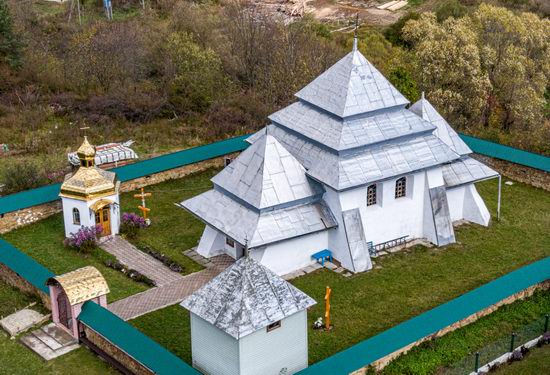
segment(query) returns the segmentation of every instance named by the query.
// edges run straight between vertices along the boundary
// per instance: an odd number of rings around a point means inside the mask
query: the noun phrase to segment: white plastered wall
[[[305,267],[316,262],[310,256],[317,252],[328,248],[328,232],[333,230],[331,229],[285,240],[268,245],[259,249],[250,249],[250,256],[280,276],[290,273]]]
[[[63,217],[64,218],[65,234],[66,237],[70,237],[70,235],[77,232],[82,227],[89,227],[95,225],[95,218],[90,214],[90,210],[88,205],[86,201],[74,199],[72,198],[62,197]],[[80,214],[80,225],[74,223],[73,218],[73,211],[74,207],[78,209]]]
[[[225,244],[225,235],[219,231],[215,229],[209,225],[206,225],[200,240],[197,248],[197,252],[204,257],[208,258],[219,255],[223,254],[225,252],[223,251]]]
[[[384,181],[377,183],[377,205],[366,206],[367,186],[362,187],[340,193],[340,198],[342,210],[346,210],[354,208],[359,208],[362,218],[366,241],[371,241],[376,244],[405,236],[416,238],[423,236],[423,214],[425,179],[425,172],[407,175],[407,193],[405,197],[395,199],[395,185],[397,178]]]
[[[483,200],[479,194],[474,184],[473,183],[453,188],[447,190],[447,194],[452,221],[464,220],[486,226],[490,223],[490,214]]]

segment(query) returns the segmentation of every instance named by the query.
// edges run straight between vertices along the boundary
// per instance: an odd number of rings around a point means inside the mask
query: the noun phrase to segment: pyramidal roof
[[[447,122],[437,111],[427,99],[426,100],[423,92],[422,94],[422,98],[411,106],[410,110],[427,121],[436,126],[435,135],[440,139],[459,155],[464,155],[472,153],[472,151]]]
[[[230,164],[212,179],[213,183],[256,208],[261,209],[315,196],[322,193],[322,189],[316,182],[310,181],[306,175],[304,167],[271,135],[264,134],[243,152]]]
[[[353,50],[343,58],[301,90],[295,95],[301,99],[342,118],[391,107],[410,103],[357,49],[355,39]]]
[[[182,306],[203,319],[237,339],[264,328],[295,313],[306,309],[316,303],[313,299],[250,257],[243,257],[225,270],[219,275],[183,301]]]

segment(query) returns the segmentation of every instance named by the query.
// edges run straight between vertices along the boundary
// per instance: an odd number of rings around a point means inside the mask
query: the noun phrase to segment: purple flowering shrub
[[[97,242],[102,232],[102,227],[99,225],[91,227],[82,227],[78,232],[70,234],[72,235],[64,241],[65,246],[76,249],[81,252],[89,252],[97,246]]]
[[[125,234],[127,238],[136,238],[140,230],[147,227],[147,225],[144,218],[134,213],[123,213],[121,225],[120,229],[121,233]]]

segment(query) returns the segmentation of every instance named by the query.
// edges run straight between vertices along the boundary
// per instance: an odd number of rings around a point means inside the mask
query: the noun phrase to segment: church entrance
[[[96,225],[100,225],[102,227],[102,231],[101,235],[106,236],[111,235],[110,209],[110,205],[109,205],[97,210],[95,214],[95,219]]]

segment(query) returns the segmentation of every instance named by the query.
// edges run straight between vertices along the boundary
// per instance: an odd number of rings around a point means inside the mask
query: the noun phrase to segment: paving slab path
[[[124,320],[129,320],[162,308],[179,303],[188,296],[211,280],[235,261],[227,255],[221,255],[204,262],[206,267],[205,269],[177,279],[171,282],[148,290],[114,302],[108,305],[109,310]]]
[[[119,236],[112,236],[101,242],[99,246],[104,250],[113,255],[123,264],[141,273],[154,281],[158,287],[169,284],[182,279],[182,275],[171,270],[161,262],[149,255],[141,251],[127,241]]]

